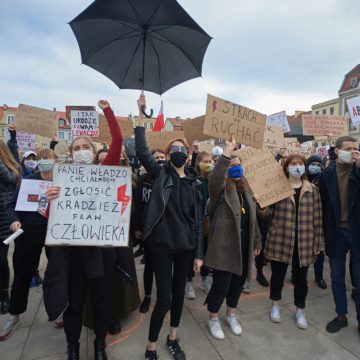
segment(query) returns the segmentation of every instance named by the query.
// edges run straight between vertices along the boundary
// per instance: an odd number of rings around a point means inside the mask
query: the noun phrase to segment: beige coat
[[[242,207],[240,199],[241,195],[234,183],[227,187],[226,186],[227,171],[230,164],[230,160],[222,156],[218,161],[210,176],[209,183],[209,193],[210,197],[209,204],[209,208],[211,217],[207,251],[205,259],[205,265],[211,268],[229,272],[241,276],[243,272],[242,260],[241,237],[241,211]],[[261,235],[256,216],[256,205],[250,193],[243,193],[242,196],[246,198],[250,208],[249,235],[249,255],[248,278],[251,277],[253,254],[253,249],[261,249]]]

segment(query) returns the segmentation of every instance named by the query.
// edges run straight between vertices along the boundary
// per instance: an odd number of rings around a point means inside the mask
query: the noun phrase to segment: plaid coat
[[[322,223],[322,207],[319,192],[316,187],[306,180],[304,180],[300,195],[299,211],[298,218],[298,246],[300,262],[300,267],[308,267],[317,259],[313,252],[324,251],[324,239]],[[291,196],[273,205],[272,219],[269,229],[265,252],[266,257],[270,260],[279,261],[284,263],[291,264],[294,251],[295,237],[295,221],[296,217],[294,196]]]

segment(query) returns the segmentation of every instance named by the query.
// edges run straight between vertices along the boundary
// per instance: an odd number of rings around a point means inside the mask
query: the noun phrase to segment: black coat
[[[331,258],[336,257],[337,247],[340,242],[340,202],[337,177],[336,172],[336,162],[334,162],[320,174],[319,186],[322,203],[323,213],[323,223],[325,239],[326,251],[327,255]],[[349,231],[354,247],[356,258],[360,259],[360,229],[359,225],[360,217],[360,168],[354,164],[353,169],[349,177],[349,214],[348,212]]]
[[[150,201],[146,209],[143,227],[143,239],[146,240],[162,217],[165,211],[174,184],[172,175],[173,171],[168,165],[160,166],[155,160],[151,154],[147,146],[145,134],[145,130],[142,126],[135,129],[135,140],[137,156],[149,175],[154,179],[154,183]],[[201,259],[204,257],[203,242],[203,215],[202,202],[201,181],[197,180],[192,182],[192,186],[194,197],[195,219],[195,232],[194,236],[196,244],[195,251],[195,257]],[[173,230],[177,232],[182,232],[182,228]]]

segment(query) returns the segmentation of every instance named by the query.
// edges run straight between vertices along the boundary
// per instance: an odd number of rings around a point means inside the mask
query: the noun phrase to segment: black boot
[[[79,360],[79,343],[76,343],[72,344],[68,344],[67,349],[67,360]]]
[[[258,270],[257,273],[256,279],[261,286],[265,287],[269,287],[269,283],[267,279],[265,277],[262,270]]]
[[[122,329],[121,324],[119,320],[115,318],[113,318],[109,326],[108,331],[110,335],[115,335],[120,334]]]
[[[3,315],[7,313],[8,313],[10,304],[9,297],[9,291],[7,290],[1,290],[0,295],[0,313]]]
[[[106,346],[105,341],[96,340],[95,339],[94,344],[95,360],[107,360],[107,355],[105,350]]]
[[[315,281],[320,289],[327,289],[327,284],[323,278],[323,274],[321,273],[315,273]]]

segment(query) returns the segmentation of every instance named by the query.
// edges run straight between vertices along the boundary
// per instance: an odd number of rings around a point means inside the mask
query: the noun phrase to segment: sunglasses
[[[171,146],[170,151],[171,153],[178,152],[187,153],[187,148],[184,146]]]

